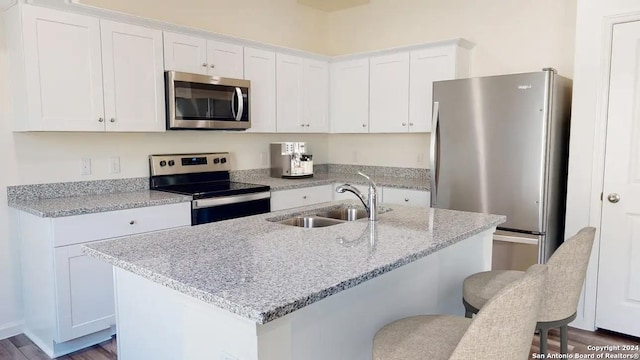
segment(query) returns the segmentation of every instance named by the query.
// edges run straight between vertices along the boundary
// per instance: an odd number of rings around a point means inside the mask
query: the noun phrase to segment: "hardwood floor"
[[[0,340],[0,360],[52,360],[45,354],[24,335],[22,334],[4,340]],[[74,353],[57,358],[57,360],[117,360],[116,350],[117,345],[115,336],[111,340]]]
[[[596,351],[589,348],[591,346],[609,346],[640,345],[640,339],[602,330],[593,332],[569,328],[569,354],[577,354],[617,354],[640,354],[640,351]],[[24,335],[19,335],[14,337],[0,341],[0,360],[51,360]],[[116,350],[117,346],[116,338],[114,337],[109,341],[56,359],[59,360],[117,360]],[[549,336],[549,352],[554,353],[559,353],[559,331],[551,330]],[[536,335],[532,344],[531,357],[539,350],[539,340]]]

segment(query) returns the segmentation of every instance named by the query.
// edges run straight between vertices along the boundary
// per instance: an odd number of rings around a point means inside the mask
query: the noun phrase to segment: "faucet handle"
[[[362,176],[369,182],[370,186],[372,186],[375,190],[377,187],[374,181],[367,175],[360,171],[357,171],[358,175]]]

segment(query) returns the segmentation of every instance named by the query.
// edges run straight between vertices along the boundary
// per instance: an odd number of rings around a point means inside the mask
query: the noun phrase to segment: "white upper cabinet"
[[[302,97],[303,93],[303,59],[299,57],[278,53],[276,56],[276,88],[277,104],[276,108],[277,112],[277,132],[304,132],[306,127],[302,119],[303,113],[302,109],[303,105]]]
[[[303,123],[305,126],[305,132],[324,133],[328,132],[329,124],[328,118],[329,106],[329,70],[327,62],[308,59],[304,59],[303,64]]]
[[[330,129],[332,133],[364,133],[368,132],[369,120],[369,58],[336,62],[330,65]]]
[[[163,54],[162,31],[131,25],[102,20],[101,25],[105,115],[107,131],[164,131],[166,124],[165,116]]]
[[[12,83],[16,84],[14,104],[16,112],[16,131],[165,131],[162,31],[27,5],[12,7],[8,13],[9,43],[12,68]]]
[[[24,49],[23,57],[16,50],[11,59],[13,82],[16,86],[25,85],[25,93],[14,92],[14,105],[16,112],[16,130],[49,131],[104,131],[104,110],[100,31],[100,21],[95,18],[32,6],[22,6],[22,29],[20,25],[19,10],[16,5],[10,10],[14,16],[8,19],[8,41],[10,50]]]
[[[202,38],[181,34],[169,32],[164,32],[164,65],[166,70],[172,70],[182,72],[201,74],[206,75],[208,70],[207,57],[207,41]]]
[[[214,76],[242,79],[244,74],[243,65],[243,47],[239,45],[209,40],[207,43],[207,52],[208,74]]]
[[[432,120],[432,99],[433,81],[447,80],[456,78],[456,46],[449,46],[444,48],[442,47],[431,48],[422,50],[412,51],[410,55],[410,74],[409,125],[409,132],[430,132]]]
[[[164,31],[164,68],[168,70],[241,79],[243,78],[243,47],[240,45],[205,39],[200,37]]]
[[[409,51],[395,54],[378,56],[370,58],[370,132],[377,133],[407,132],[409,125],[409,80],[410,60]]]
[[[271,133],[276,132],[276,73],[275,52],[245,47],[244,50],[244,78],[251,81],[250,95],[251,93],[250,107],[251,128],[246,131],[251,132],[267,132]]]

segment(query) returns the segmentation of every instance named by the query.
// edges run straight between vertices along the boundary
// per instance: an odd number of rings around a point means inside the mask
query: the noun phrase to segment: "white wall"
[[[605,44],[606,32],[604,26],[607,17],[631,12],[640,12],[640,3],[636,0],[578,0],[577,13],[573,106],[569,171],[569,182],[567,198],[567,214],[566,235],[570,236],[586,225],[600,227],[600,213],[601,209],[600,194],[602,190],[603,160],[606,125],[606,108],[602,101],[604,93],[609,89],[604,77],[608,70],[605,63],[610,49]],[[578,311],[578,318],[573,325],[592,330],[595,326],[596,291],[599,243],[599,233],[597,236],[587,274],[584,296]]]
[[[369,4],[330,13],[328,25],[328,49],[330,55],[337,55],[381,49],[432,41],[462,37],[477,44],[471,52],[471,76],[479,76],[536,71],[549,66],[556,68],[561,75],[571,78],[573,73],[573,59],[576,0],[486,0],[482,1],[452,0],[372,0]],[[385,136],[384,144],[391,144],[392,148],[377,153],[371,165],[391,165],[402,161],[402,166],[428,167],[428,161],[417,165],[416,160],[429,144],[429,136],[424,134],[408,139],[405,134]],[[353,152],[362,144],[367,143],[366,135],[342,135],[339,142],[330,137],[330,161],[336,163],[350,163]],[[402,146],[407,142],[420,145],[416,147]],[[341,151],[331,151],[334,145],[338,145]]]

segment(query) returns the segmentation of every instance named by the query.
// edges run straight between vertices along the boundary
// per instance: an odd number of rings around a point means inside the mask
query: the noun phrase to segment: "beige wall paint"
[[[327,53],[326,41],[327,19],[325,12],[299,4],[294,0],[242,0],[161,0],[80,0],[81,3],[172,23],[281,46],[320,53]]]
[[[575,24],[576,0],[486,0],[482,1],[452,0],[372,0],[370,4],[330,13],[328,23],[329,39],[328,48],[331,55],[367,51],[425,42],[462,37],[474,42],[476,46],[471,53],[471,76],[477,76],[534,71],[550,66],[555,67],[561,75],[572,77]]]
[[[331,163],[405,167],[422,168],[429,168],[429,134],[364,134],[360,135],[352,134],[336,134],[328,137],[328,158]]]

